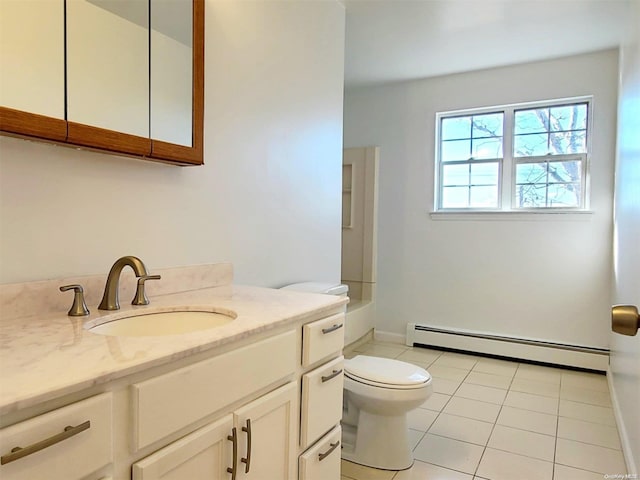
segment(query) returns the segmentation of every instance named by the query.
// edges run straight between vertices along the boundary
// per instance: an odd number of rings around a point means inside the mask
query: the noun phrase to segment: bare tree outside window
[[[511,191],[511,209],[561,208],[579,208],[584,206],[584,192],[587,146],[588,100],[573,103],[538,104],[529,108],[505,107],[503,111],[487,109],[467,114],[439,114],[439,153],[438,164],[439,174],[438,209],[500,209]],[[509,170],[513,170],[513,182],[505,187],[503,173],[505,162]],[[508,151],[504,153],[506,132],[507,138]],[[508,187],[505,199],[501,199],[503,190]],[[505,123],[510,125],[509,132],[505,131]]]

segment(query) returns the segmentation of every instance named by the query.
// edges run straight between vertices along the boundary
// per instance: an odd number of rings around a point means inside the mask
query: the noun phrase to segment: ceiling
[[[620,44],[629,0],[343,0],[346,10],[346,39],[345,86],[353,87],[428,77],[560,57],[615,47]]]

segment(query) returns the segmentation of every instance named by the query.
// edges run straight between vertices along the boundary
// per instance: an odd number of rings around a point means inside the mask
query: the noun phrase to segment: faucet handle
[[[147,280],[157,280],[161,279],[161,275],[143,275],[138,278],[137,283],[137,287],[135,296],[131,303],[133,305],[148,305],[150,302],[146,295],[144,285]]]
[[[71,284],[71,285],[60,286],[60,291],[63,292],[70,290],[74,290],[74,297],[73,304],[71,308],[68,312],[68,316],[84,316],[89,315],[89,311],[86,305],[84,298],[83,287],[78,284]]]

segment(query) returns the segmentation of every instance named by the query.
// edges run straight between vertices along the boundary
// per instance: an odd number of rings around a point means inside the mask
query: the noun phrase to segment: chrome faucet
[[[102,300],[98,308],[101,310],[116,310],[120,309],[118,292],[120,276],[123,268],[128,265],[133,269],[137,277],[147,276],[147,271],[143,262],[138,258],[134,256],[125,256],[118,259],[111,268],[108,275]]]

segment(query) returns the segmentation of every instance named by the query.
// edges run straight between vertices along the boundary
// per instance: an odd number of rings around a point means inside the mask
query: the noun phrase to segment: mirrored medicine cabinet
[[[8,0],[1,0],[0,5],[0,131],[4,134],[32,138],[112,153],[183,165],[203,164],[204,56],[204,0]]]

